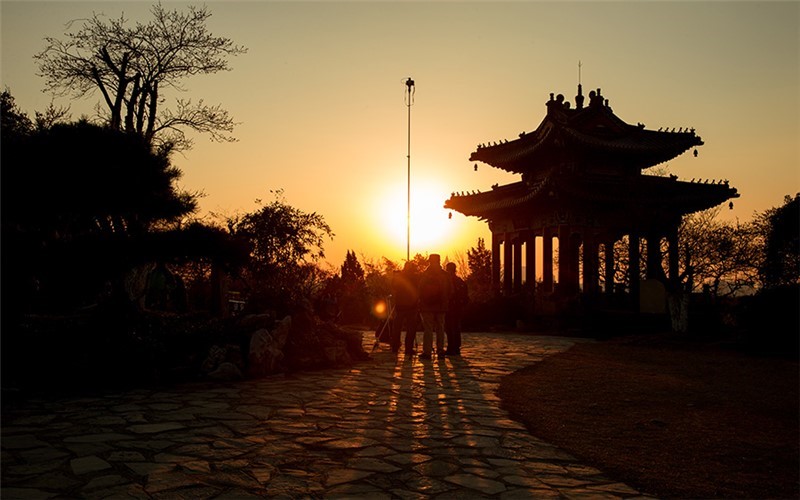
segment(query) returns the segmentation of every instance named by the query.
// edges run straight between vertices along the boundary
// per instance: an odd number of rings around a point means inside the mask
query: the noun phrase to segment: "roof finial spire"
[[[578,93],[575,98],[576,106],[577,109],[583,109],[584,97],[582,93],[581,76],[581,67],[582,65],[580,59],[578,62]]]

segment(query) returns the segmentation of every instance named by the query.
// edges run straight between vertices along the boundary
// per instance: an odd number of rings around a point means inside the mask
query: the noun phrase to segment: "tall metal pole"
[[[408,128],[407,153],[407,257],[406,261],[410,261],[410,210],[411,198],[410,175],[411,170],[410,165],[410,152],[411,116],[411,108],[413,99],[414,81],[409,77],[405,83],[407,87]]]

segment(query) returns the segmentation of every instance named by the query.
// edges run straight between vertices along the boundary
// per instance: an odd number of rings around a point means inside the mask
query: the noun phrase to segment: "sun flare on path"
[[[443,208],[444,202],[450,195],[445,185],[431,180],[426,180],[411,184],[410,215],[410,245],[411,255],[442,252],[452,236],[454,225],[448,217],[449,211]],[[379,197],[374,201],[375,213],[378,220],[374,222],[379,230],[375,232],[391,246],[403,250],[397,254],[405,256],[407,241],[407,183],[399,183],[386,186],[384,190],[378,190]]]

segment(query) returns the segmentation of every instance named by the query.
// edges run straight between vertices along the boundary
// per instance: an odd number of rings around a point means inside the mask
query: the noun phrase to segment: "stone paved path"
[[[500,409],[495,392],[501,376],[571,346],[571,339],[506,334],[464,334],[463,357],[428,361],[392,355],[384,344],[373,354],[373,359],[349,369],[329,370],[220,385],[185,385],[164,390],[137,390],[118,394],[53,401],[39,400],[2,410],[2,498],[130,498],[229,499],[273,497],[286,498],[620,498],[641,497],[638,492],[573,459],[568,453],[535,438]],[[365,344],[372,348],[372,336],[365,333]]]

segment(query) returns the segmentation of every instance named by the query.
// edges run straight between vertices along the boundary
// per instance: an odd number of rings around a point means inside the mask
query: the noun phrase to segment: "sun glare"
[[[442,207],[447,197],[447,189],[433,181],[421,181],[415,184],[412,181],[410,216],[410,254],[442,252],[442,246],[446,245],[453,231],[453,225],[448,218],[448,211]],[[379,209],[380,218],[378,222],[383,228],[382,234],[388,239],[405,253],[407,238],[407,184],[395,184],[387,187],[380,200],[376,200],[376,205]]]

